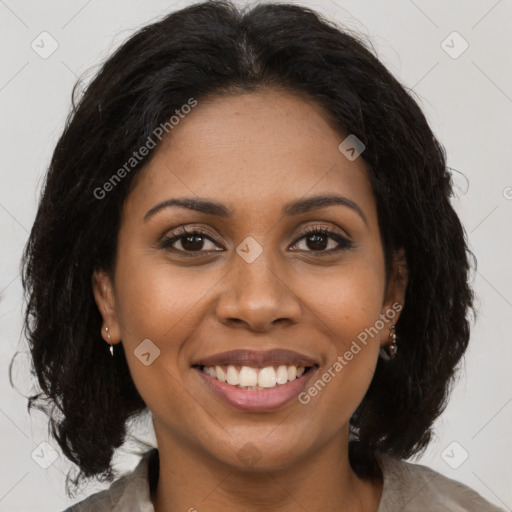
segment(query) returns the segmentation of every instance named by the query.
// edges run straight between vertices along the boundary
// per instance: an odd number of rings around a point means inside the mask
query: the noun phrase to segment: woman
[[[29,298],[26,326],[41,394],[31,398],[30,406],[49,400],[50,427],[63,452],[81,471],[74,484],[88,477],[113,478],[112,456],[125,440],[128,421],[150,410],[158,447],[144,453],[136,469],[70,509],[119,511],[344,510],[372,511],[499,510],[469,488],[422,466],[402,461],[428,446],[433,422],[443,410],[458,363],[467,348],[473,295],[468,283],[470,253],[460,221],[450,204],[451,184],[444,153],[416,103],[361,42],[308,9],[292,5],[260,5],[244,13],[228,2],[214,1],[190,6],[140,30],[110,57],[80,99],[55,150],[24,260],[24,284]]]

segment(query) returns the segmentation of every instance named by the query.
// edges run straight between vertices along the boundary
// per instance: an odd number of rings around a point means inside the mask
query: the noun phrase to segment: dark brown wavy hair
[[[91,277],[96,268],[114,271],[121,209],[135,177],[155,152],[151,152],[102,200],[94,194],[146,141],[153,131],[189,100],[278,88],[311,98],[324,107],[342,132],[354,134],[367,146],[362,156],[367,165],[376,201],[388,277],[393,250],[405,248],[409,275],[404,308],[396,327],[400,350],[394,360],[379,360],[372,383],[351,421],[350,461],[361,477],[374,475],[376,451],[405,459],[424,450],[432,436],[432,424],[444,409],[454,376],[469,341],[474,295],[469,285],[470,257],[465,231],[450,202],[453,184],[444,152],[411,94],[379,62],[369,44],[307,8],[289,4],[261,4],[243,10],[226,1],[207,1],[186,7],[140,29],[111,55],[77,99],[75,84],[72,109],[51,160],[35,220],[24,252],[22,278],[27,301],[25,331],[40,392],[29,397],[28,407],[46,411],[51,432],[65,454],[81,470],[73,484],[90,477],[113,480],[112,456],[127,438],[127,421],[148,410],[132,381],[121,343],[113,360],[100,334],[102,320],[93,296]]]

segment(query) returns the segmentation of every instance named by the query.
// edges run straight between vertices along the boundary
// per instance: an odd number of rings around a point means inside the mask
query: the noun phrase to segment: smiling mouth
[[[262,390],[276,388],[287,384],[301,377],[315,366],[304,366],[288,365],[268,366],[259,368],[247,366],[223,365],[212,366],[196,365],[196,368],[212,378],[221,382],[226,383],[238,389],[251,390]]]

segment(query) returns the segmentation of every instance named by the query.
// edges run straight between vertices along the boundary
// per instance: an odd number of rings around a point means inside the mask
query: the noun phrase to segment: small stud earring
[[[393,325],[389,328],[391,329],[390,336],[391,341],[392,339],[392,344],[389,346],[388,351],[391,358],[395,358],[397,351],[397,336],[395,330],[396,327],[397,326]]]
[[[109,341],[111,340],[111,336],[109,331],[109,327],[107,326],[106,325],[105,330],[107,334],[107,337]],[[110,344],[110,353],[112,357],[114,356],[113,351],[113,344]]]
[[[388,360],[392,359],[396,356],[397,350],[397,336],[395,330],[396,326],[391,324],[390,329],[390,333],[389,337],[391,341],[391,344],[387,346],[380,349],[380,355],[383,359]]]

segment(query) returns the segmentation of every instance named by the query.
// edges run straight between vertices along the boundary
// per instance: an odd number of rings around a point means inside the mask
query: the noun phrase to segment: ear
[[[387,345],[389,341],[389,336],[391,331],[390,326],[396,324],[399,318],[405,302],[405,296],[408,280],[408,267],[404,248],[401,248],[394,253],[392,268],[385,294],[383,306],[381,314],[387,317],[389,321],[385,323],[381,338],[382,341],[381,346]]]
[[[92,285],[95,301],[103,319],[103,323],[101,331],[101,335],[106,342],[110,344],[116,344],[120,342],[120,329],[116,311],[116,304],[113,289],[113,284],[110,277],[106,271],[102,270],[94,270],[92,277]],[[108,326],[108,332],[105,330]],[[108,336],[110,333],[110,340]]]

